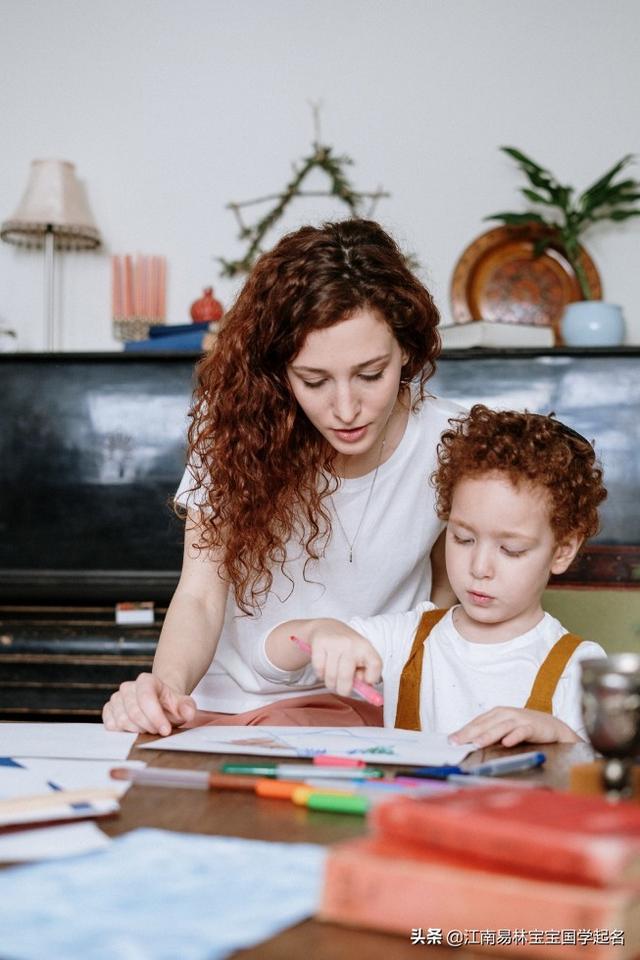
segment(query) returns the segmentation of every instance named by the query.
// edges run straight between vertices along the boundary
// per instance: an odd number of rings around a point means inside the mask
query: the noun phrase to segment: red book
[[[640,889],[640,807],[631,803],[612,804],[601,797],[575,795],[544,790],[506,790],[498,787],[494,789],[459,791],[454,794],[426,799],[395,798],[375,808],[370,815],[376,833],[423,849],[461,855],[469,865],[491,865],[522,875],[603,886],[618,884]]]
[[[522,877],[495,871],[475,869],[414,852],[416,848],[375,837],[346,841],[329,849],[319,915],[321,920],[399,934],[408,942],[438,945],[468,945],[468,949],[560,960],[631,960],[640,954],[640,893],[620,888],[596,889]]]

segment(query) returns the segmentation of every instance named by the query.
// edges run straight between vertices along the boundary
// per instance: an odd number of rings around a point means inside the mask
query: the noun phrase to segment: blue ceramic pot
[[[561,323],[561,330],[564,343],[569,346],[615,346],[623,343],[625,332],[624,320],[621,307],[597,300],[569,303],[565,309]]]

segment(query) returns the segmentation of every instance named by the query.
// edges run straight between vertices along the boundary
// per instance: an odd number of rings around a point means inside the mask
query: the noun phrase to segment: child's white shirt
[[[451,733],[488,710],[500,706],[524,707],[539,668],[556,641],[568,632],[557,619],[546,613],[537,625],[521,636],[499,643],[479,643],[466,640],[453,625],[453,607],[432,630],[426,642],[421,687],[420,716],[422,731]],[[384,726],[394,726],[401,674],[411,650],[415,633],[423,612],[434,608],[433,604],[425,601],[409,613],[350,619],[349,626],[369,639],[383,660]],[[572,655],[558,683],[553,699],[553,715],[565,723],[581,737],[586,738],[581,709],[580,660],[606,656],[604,649],[597,643],[585,640]]]

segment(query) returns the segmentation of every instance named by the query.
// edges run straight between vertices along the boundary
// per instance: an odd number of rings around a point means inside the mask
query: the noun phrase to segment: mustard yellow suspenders
[[[425,644],[433,628],[446,614],[448,610],[437,609],[424,612],[417,627],[410,653],[401,674],[395,723],[396,728],[420,731],[420,696]],[[552,714],[552,699],[558,682],[563,673],[570,658],[583,640],[578,636],[567,632],[556,642],[539,668],[528,699],[524,707]]]

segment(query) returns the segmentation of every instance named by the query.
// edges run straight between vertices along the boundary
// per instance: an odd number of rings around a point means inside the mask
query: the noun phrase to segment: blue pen
[[[450,776],[456,774],[463,774],[466,772],[459,765],[429,765],[431,766],[415,767],[398,771],[393,775],[397,778],[422,778],[446,780]]]
[[[416,777],[445,780],[453,776],[473,775],[478,776],[499,776],[504,774],[526,770],[539,766],[545,762],[547,756],[541,752],[527,752],[493,760],[464,769],[457,765],[448,765],[416,767],[406,770],[398,771],[394,776],[399,777]]]
[[[527,770],[540,766],[546,761],[546,755],[542,752],[533,751],[530,752],[499,758],[475,765],[466,771],[470,774],[482,776],[500,776],[505,774]]]

